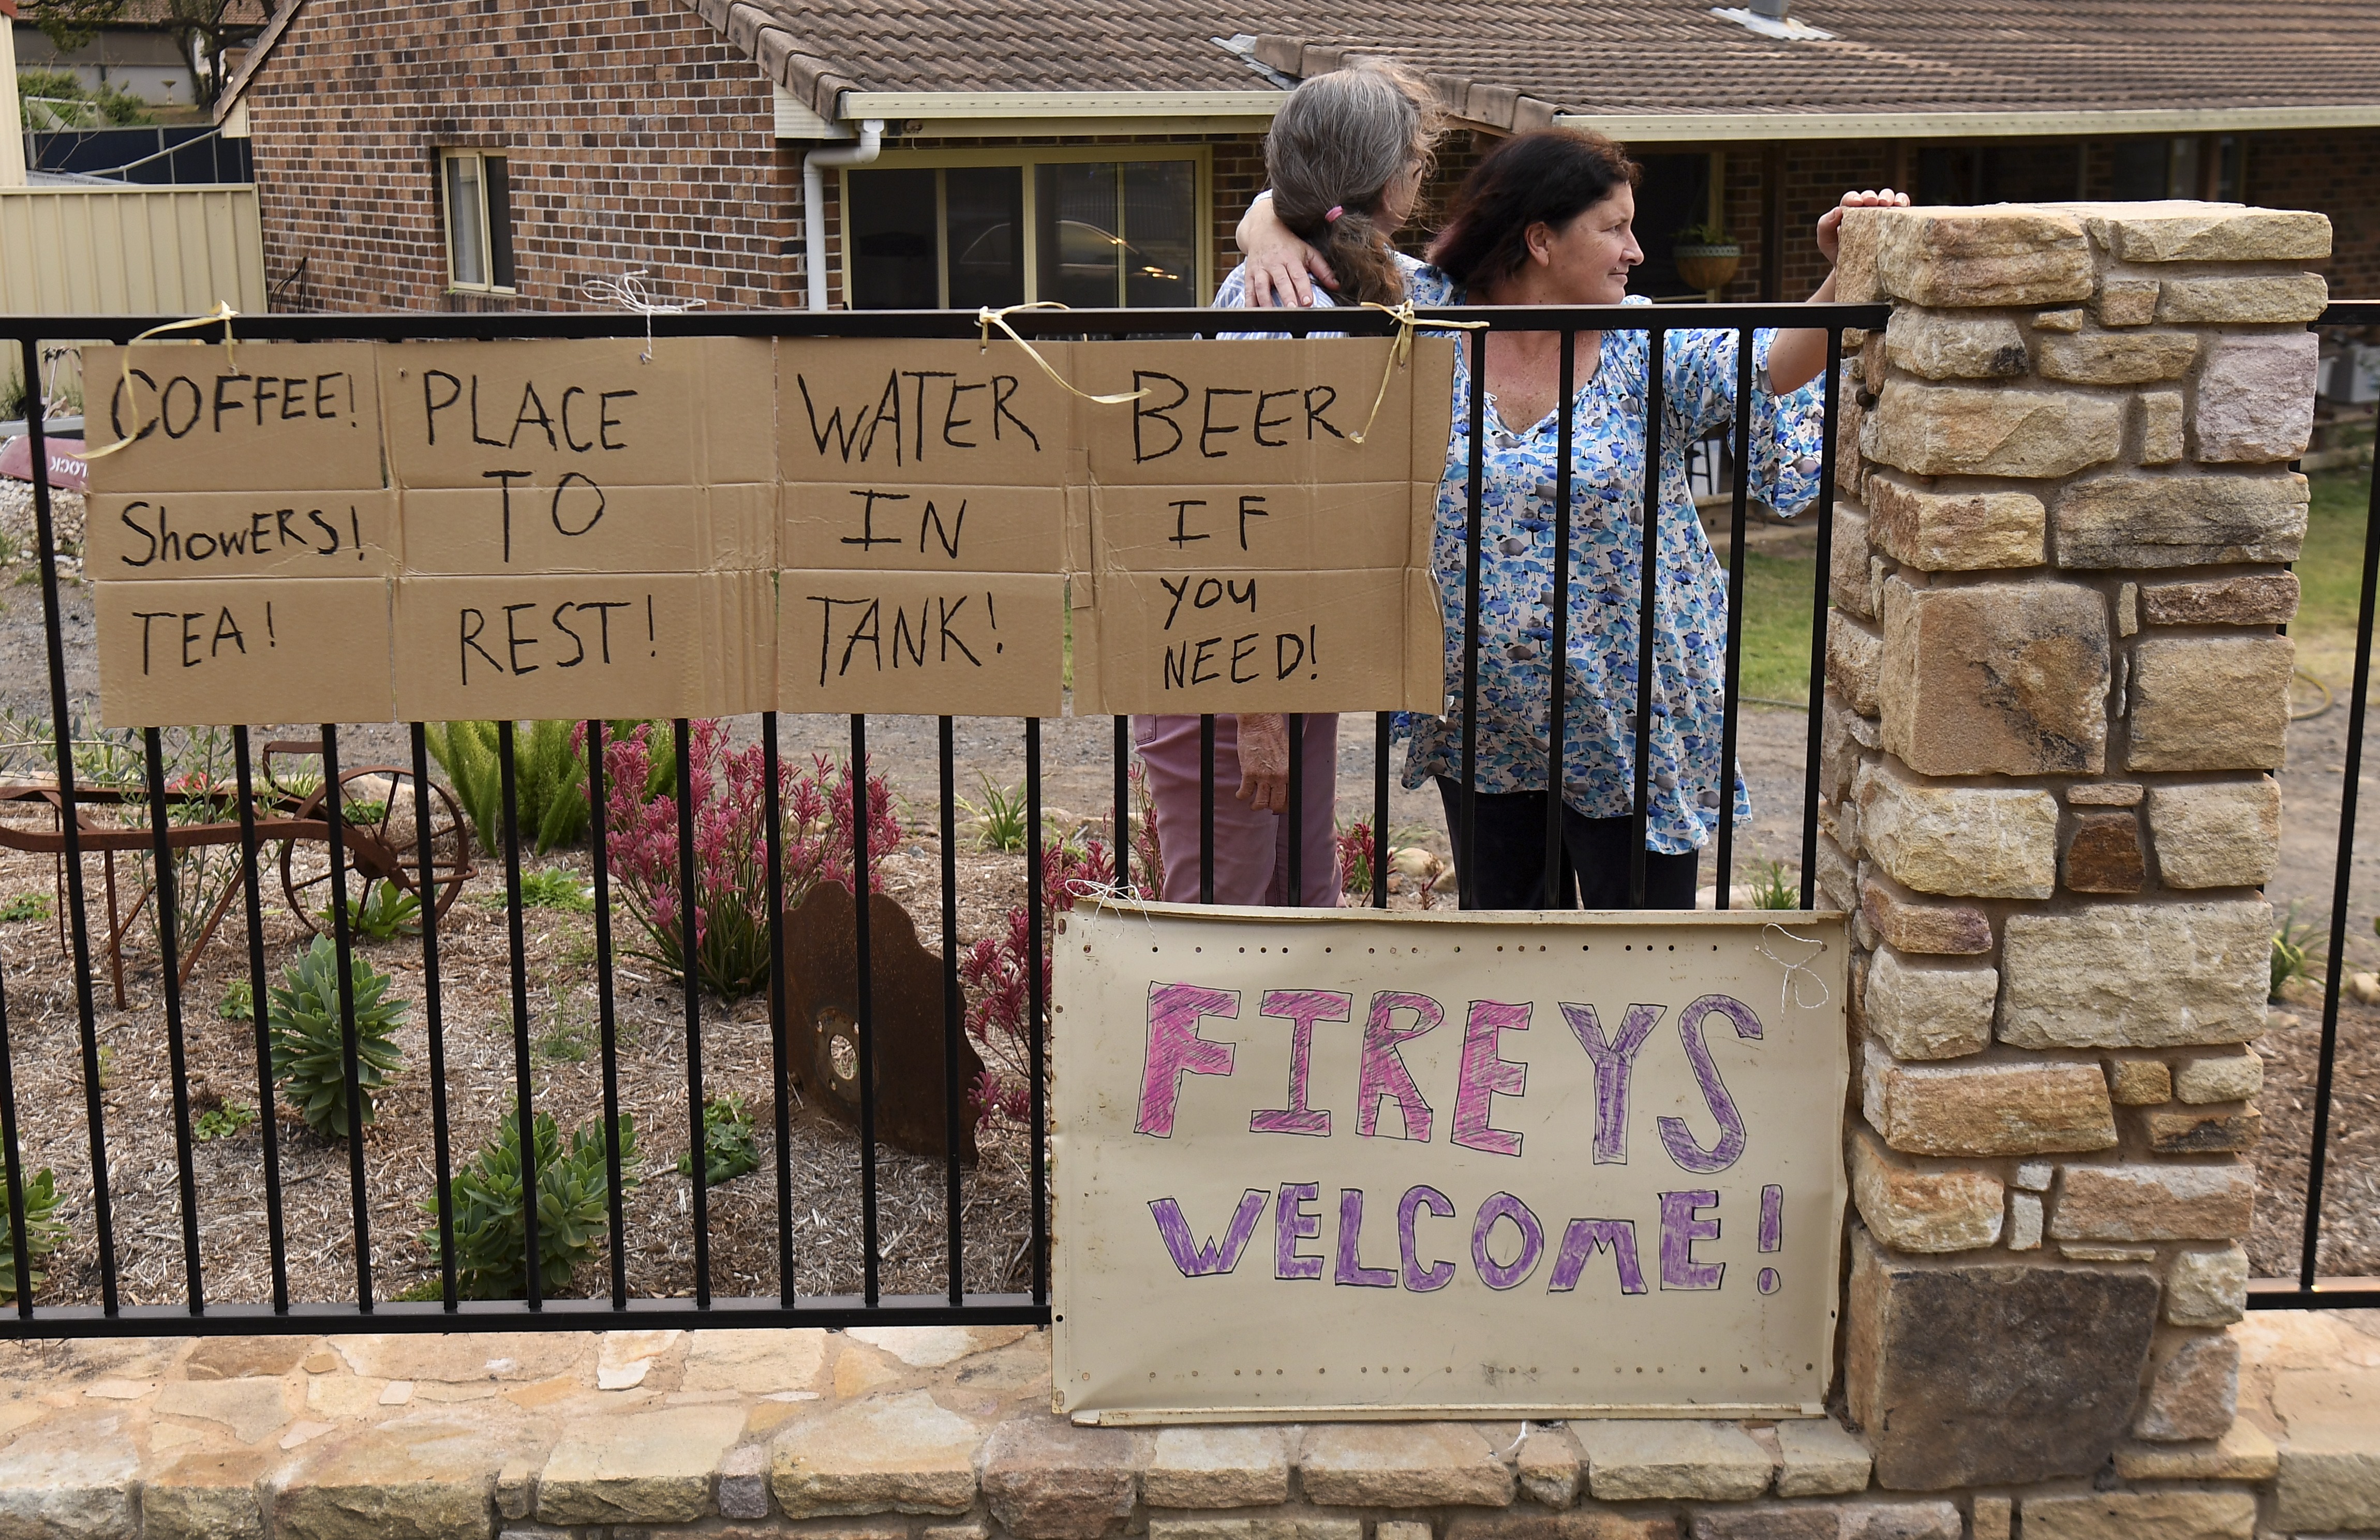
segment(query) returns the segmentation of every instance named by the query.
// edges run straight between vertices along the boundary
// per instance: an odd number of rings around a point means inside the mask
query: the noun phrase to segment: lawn
[[[2301,610],[2289,631],[2298,640],[2300,664],[2342,693],[2351,679],[2355,622],[2360,600],[2361,569],[2370,496],[2370,472],[2325,472],[2310,477],[2313,493],[2310,527],[2301,559],[2295,565],[2301,586]]]

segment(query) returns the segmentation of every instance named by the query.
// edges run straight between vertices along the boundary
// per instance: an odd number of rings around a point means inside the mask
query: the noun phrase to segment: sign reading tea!
[[[1556,1416],[1622,1410],[1715,1416],[1815,1414],[1830,1375],[1844,1182],[1838,1126],[1848,1074],[1842,922],[1753,916],[1525,917],[1267,911],[1258,916],[1158,905],[1076,909],[1054,940],[1053,1134],[1057,1409],[1094,1422],[1287,1418],[1350,1413]]]

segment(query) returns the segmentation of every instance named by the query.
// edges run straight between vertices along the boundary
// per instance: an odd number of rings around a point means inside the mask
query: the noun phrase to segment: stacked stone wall
[[[2259,889],[2275,869],[2291,645],[2277,629],[2293,613],[2309,491],[2288,465],[2307,444],[2322,278],[2331,231],[2321,214],[2176,203],[1864,212],[1848,221],[1841,297],[1893,302],[1888,331],[1856,340],[1841,426],[1826,702],[1819,887],[1854,917],[1855,1107],[1846,1134],[1855,1207],[1842,1384],[1850,1418],[1875,1451],[1878,1484],[1901,1490],[2031,1484],[2063,1476],[2236,1475],[2218,1443],[2233,1427],[2245,1289],[2258,1086],[2272,915]],[[2160,1500],[2217,1509],[2229,1495],[2195,1488]]]

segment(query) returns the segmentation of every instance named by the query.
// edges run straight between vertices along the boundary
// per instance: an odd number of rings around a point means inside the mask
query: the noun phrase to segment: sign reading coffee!
[[[1429,503],[1442,453],[1450,351],[1436,342],[1392,368],[1386,341],[1062,344],[683,339],[358,344],[160,344],[87,350],[87,379],[115,382],[91,462],[90,573],[100,582],[103,716],[112,723],[715,714],[764,709],[1030,715],[1079,711],[1434,708],[1440,689],[1438,613],[1426,567]]]
[[[1055,1408],[1087,1421],[1229,1420],[1389,1413],[1536,1416],[1658,1412],[1704,1416],[1815,1414],[1830,1376],[1845,1182],[1838,1122],[1848,1077],[1842,921],[1742,915],[1567,917],[1214,910],[1153,905],[1076,908],[1054,939],[1053,1135]]]

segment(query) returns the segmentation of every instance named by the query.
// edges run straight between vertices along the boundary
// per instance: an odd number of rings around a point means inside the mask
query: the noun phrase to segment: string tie
[[[234,376],[238,374],[233,349],[232,321],[237,313],[228,303],[220,300],[212,309],[199,317],[165,323],[144,332],[130,340],[122,351],[118,391],[126,400],[132,396],[130,360],[131,349],[139,344],[172,332],[198,328],[221,322],[225,330],[223,341],[226,357],[226,368]],[[78,457],[86,463],[114,454],[138,440],[138,432],[96,450],[87,450]]]
[[[1061,302],[1045,300],[1020,304],[998,309],[979,307],[977,319],[979,326],[979,350],[988,349],[990,329],[996,325],[1009,339],[1016,344],[1051,380],[1078,398],[1099,405],[1123,405],[1145,398],[1152,393],[1146,387],[1128,394],[1095,394],[1084,392],[1060,374],[1033,346],[1012,327],[1006,318],[1014,312],[1045,309],[1066,310],[1069,307]]]
[[[646,318],[646,343],[639,362],[648,364],[652,361],[653,346],[651,319],[655,314],[675,315],[704,307],[705,301],[698,297],[674,302],[655,300],[644,284],[645,270],[636,269],[625,272],[617,281],[599,277],[581,284],[581,295],[600,304],[611,304]]]
[[[1135,884],[1099,881],[1079,877],[1067,879],[1065,890],[1072,897],[1088,900],[1098,904],[1113,909],[1136,911],[1144,922],[1153,945],[1158,940],[1152,918],[1148,910],[1148,898]]]
[[[1825,1006],[1831,995],[1824,978],[1809,964],[1828,947],[1823,940],[1800,936],[1774,921],[1763,927],[1763,940],[1755,947],[1759,954],[1779,964],[1784,971],[1780,985],[1779,1017],[1783,1015],[1789,1005],[1809,1010]],[[1784,940],[1815,949],[1797,960],[1788,961],[1772,951],[1767,939],[1770,932]],[[1817,989],[1816,1000],[1805,999],[1804,978]]]
[[[1481,321],[1426,320],[1418,317],[1410,298],[1392,306],[1365,300],[1360,307],[1378,310],[1390,317],[1397,324],[1381,383],[1363,430],[1349,435],[1351,443],[1363,445],[1376,420],[1393,376],[1409,362],[1415,328],[1420,327],[1469,330],[1484,329],[1490,323]]]

